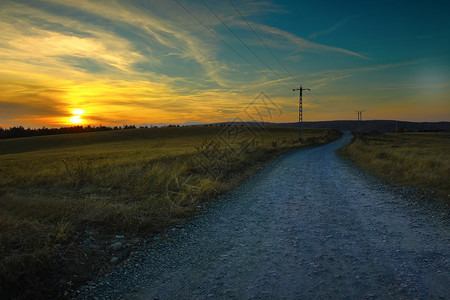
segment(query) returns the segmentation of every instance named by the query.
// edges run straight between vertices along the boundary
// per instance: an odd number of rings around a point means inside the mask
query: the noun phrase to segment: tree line
[[[0,126],[0,139],[27,137],[37,136],[52,135],[62,134],[81,133],[92,132],[107,131],[116,130],[135,129],[136,127],[135,125],[113,126],[115,127],[101,126],[92,126],[88,125],[84,127],[84,126],[79,125],[77,126],[66,127],[56,128],[47,128],[45,127],[33,129],[29,128],[26,129],[22,126],[12,127],[5,129]]]

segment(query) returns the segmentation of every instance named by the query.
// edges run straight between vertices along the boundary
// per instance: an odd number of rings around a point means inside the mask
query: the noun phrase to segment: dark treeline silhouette
[[[95,132],[102,131],[121,130],[126,129],[134,129],[137,127],[134,125],[128,125],[111,127],[103,126],[92,126],[88,125],[84,127],[82,126],[76,126],[56,128],[48,128],[44,127],[35,129],[25,128],[21,126],[15,127],[11,127],[7,129],[0,127],[0,139],[16,138],[25,137],[39,136],[50,135],[65,134],[78,133]]]

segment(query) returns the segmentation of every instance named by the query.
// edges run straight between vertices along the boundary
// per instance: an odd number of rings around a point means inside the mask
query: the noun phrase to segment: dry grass
[[[241,127],[208,127],[204,128],[166,128],[130,130],[4,140],[0,142],[0,294],[7,298],[49,297],[60,296],[108,267],[109,258],[113,255],[108,247],[115,235],[125,235],[130,242],[132,238],[157,232],[190,216],[202,202],[213,200],[220,194],[227,191],[244,178],[284,151],[328,142],[339,137],[338,132],[326,130],[305,130],[305,145],[296,143],[297,133],[295,129],[269,128],[256,134]]]
[[[358,136],[354,142],[341,150],[340,154],[353,161],[359,166],[369,171],[375,175],[387,181],[402,185],[418,187],[425,193],[431,196],[443,199],[449,203],[450,201],[450,133],[439,132],[441,133],[407,133],[365,134]]]

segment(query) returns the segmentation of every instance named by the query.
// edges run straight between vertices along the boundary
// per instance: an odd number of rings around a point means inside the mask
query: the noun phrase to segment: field
[[[428,133],[407,133],[365,134],[359,135],[353,143],[346,147],[340,150],[340,154],[354,162],[360,167],[389,182],[406,186],[412,186],[420,189],[422,193],[431,198],[437,198],[443,200],[447,203],[450,203],[450,133],[446,132]]]
[[[112,263],[116,263],[125,258],[132,248],[143,243],[154,234],[187,218],[205,202],[213,200],[219,195],[229,190],[247,176],[284,151],[326,143],[339,137],[338,131],[305,129],[305,144],[297,143],[297,130],[292,128],[249,128],[238,126],[223,126],[218,127],[192,127],[139,129],[0,140],[0,294],[7,298],[70,297],[72,290],[90,278],[108,269]]]

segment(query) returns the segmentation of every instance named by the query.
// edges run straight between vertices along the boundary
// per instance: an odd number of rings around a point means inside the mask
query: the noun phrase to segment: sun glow
[[[84,114],[84,110],[80,109],[75,109],[71,112],[75,115],[71,118],[70,117],[70,122],[73,124],[81,124],[83,121],[80,116],[83,114]]]

